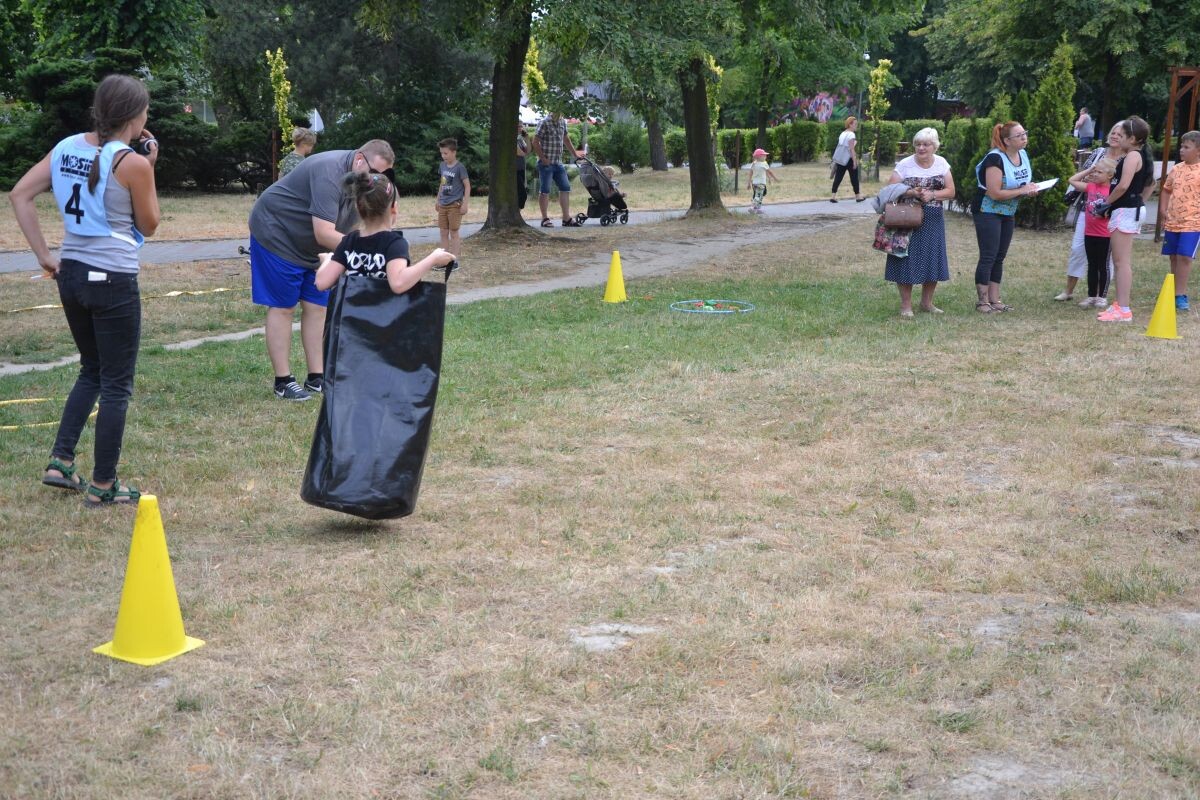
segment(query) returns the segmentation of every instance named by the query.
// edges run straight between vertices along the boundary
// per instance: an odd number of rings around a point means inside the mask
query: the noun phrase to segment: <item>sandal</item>
[[[981,313],[994,313],[996,310],[989,301],[981,301],[976,303],[975,309]]]
[[[554,223],[548,218],[543,218],[541,222],[541,227],[546,228],[552,228]]]
[[[52,458],[46,468],[46,472],[54,470],[62,474],[58,476],[43,474],[42,484],[52,487],[80,491],[85,491],[88,487],[87,481],[77,475],[77,465],[68,466],[57,458]]]
[[[114,480],[113,485],[107,489],[99,489],[94,486],[88,486],[84,499],[85,506],[92,508],[109,505],[124,505],[133,504],[140,500],[141,494],[136,488],[129,486],[122,486],[119,480]],[[97,500],[91,500],[93,496]]]
[[[1000,301],[996,301],[991,303],[993,310],[997,312],[1006,312],[1013,311],[1014,307],[1006,304]]]
[[[562,227],[581,227],[581,223],[572,218],[561,221]]]

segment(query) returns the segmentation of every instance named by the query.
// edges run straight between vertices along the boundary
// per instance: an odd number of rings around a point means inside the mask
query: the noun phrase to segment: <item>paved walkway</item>
[[[238,247],[248,247],[248,237],[239,239],[164,241],[149,240],[140,251],[140,259],[143,264],[177,263],[240,258]],[[842,202],[836,205],[823,202],[769,204],[764,206],[766,217],[788,217],[835,213],[848,215],[852,214],[871,213],[871,203]],[[0,253],[0,273],[40,270],[30,250]],[[681,217],[685,214],[685,210],[631,211],[629,225],[650,224]],[[404,230],[405,235],[412,244],[435,244],[440,240],[437,227],[423,227]],[[482,223],[463,225],[462,236],[469,236],[481,230]],[[577,235],[580,229],[555,227],[555,235]],[[589,220],[583,228],[599,227],[599,221]],[[731,206],[728,210],[746,212],[748,206]]]
[[[828,214],[831,205],[826,203],[800,204],[809,206],[808,213],[786,218],[775,209],[765,216],[777,218],[775,222],[762,225],[743,226],[706,236],[687,239],[649,239],[622,245],[622,273],[627,280],[678,272],[698,263],[721,260],[740,248],[790,239],[809,231],[843,223],[855,214],[868,213],[857,209],[839,214]],[[488,299],[518,297],[562,289],[603,286],[607,282],[611,255],[607,252],[600,252],[577,262],[577,267],[569,272],[542,280],[514,283],[460,290],[452,279],[449,286],[448,303],[455,305]],[[263,334],[263,328],[258,328],[205,337],[163,345],[166,350],[186,350],[208,343],[240,340]],[[39,364],[13,364],[0,362],[0,376],[50,370],[78,363],[79,355]]]

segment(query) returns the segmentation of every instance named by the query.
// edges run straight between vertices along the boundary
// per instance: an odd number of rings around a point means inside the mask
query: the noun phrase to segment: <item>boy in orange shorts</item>
[[[1169,256],[1171,272],[1175,277],[1176,310],[1189,311],[1188,280],[1193,260],[1200,248],[1200,131],[1189,131],[1180,138],[1180,162],[1171,170],[1162,186],[1159,211],[1165,220],[1163,254]]]
[[[460,254],[461,238],[459,233],[461,222],[468,212],[468,203],[470,195],[470,183],[467,171],[457,159],[457,140],[452,138],[445,138],[438,143],[442,161],[439,167],[440,183],[435,205],[439,229],[441,247],[453,254],[456,260]]]

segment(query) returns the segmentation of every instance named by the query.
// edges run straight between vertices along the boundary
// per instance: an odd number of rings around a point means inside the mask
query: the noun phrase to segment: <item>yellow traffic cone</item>
[[[1165,276],[1148,328],[1144,334],[1151,337],[1169,339],[1178,339],[1175,300],[1175,289],[1174,276],[1171,272]]]
[[[94,652],[145,666],[158,664],[201,646],[205,642],[185,635],[162,523],[156,496],[143,494],[139,502],[123,589],[112,641],[95,648]]]
[[[605,294],[602,301],[610,303],[618,303],[627,301],[620,259],[619,251],[613,251]]]

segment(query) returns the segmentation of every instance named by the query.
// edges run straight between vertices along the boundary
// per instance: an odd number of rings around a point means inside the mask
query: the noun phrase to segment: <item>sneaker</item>
[[[314,394],[321,394],[323,391],[323,378],[315,378],[317,379],[306,380],[303,385],[303,389]]]
[[[1065,292],[1061,292],[1052,299],[1055,301],[1063,302],[1065,301],[1069,301],[1073,299],[1073,294]]]
[[[1105,322],[1132,322],[1132,314],[1131,310],[1121,310],[1119,306],[1114,304],[1105,311],[1101,313],[1097,317],[1098,321]]]
[[[1176,311],[1189,311],[1190,307],[1188,297],[1187,295],[1177,295],[1175,298]]]
[[[1109,305],[1106,297],[1098,297],[1093,300],[1093,307],[1100,309],[1106,309]]]
[[[294,380],[280,386],[276,387],[274,391],[276,397],[282,399],[299,402],[309,400],[312,396]]]

